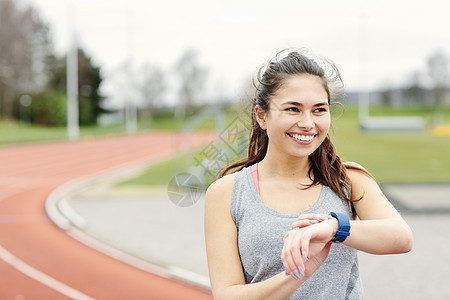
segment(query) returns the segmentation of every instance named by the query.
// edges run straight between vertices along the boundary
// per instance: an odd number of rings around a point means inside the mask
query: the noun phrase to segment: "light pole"
[[[67,68],[66,72],[67,88],[67,135],[70,140],[78,140],[80,135],[79,128],[78,92],[78,49],[75,26],[75,12],[72,2],[68,5],[68,26],[69,36],[73,37],[69,44],[66,64]]]
[[[137,107],[134,99],[136,95],[134,88],[132,70],[133,66],[134,46],[134,12],[130,2],[128,4],[127,16],[128,30],[126,30],[126,37],[128,53],[128,58],[127,69],[126,73],[128,78],[128,91],[126,94],[125,110],[126,130],[128,134],[133,134],[137,132]]]
[[[369,93],[367,84],[368,74],[368,42],[367,29],[368,15],[365,9],[360,14],[360,21],[359,44],[360,72],[360,91],[358,95],[358,116],[359,124],[362,124],[369,116]],[[365,2],[362,3],[365,4]]]

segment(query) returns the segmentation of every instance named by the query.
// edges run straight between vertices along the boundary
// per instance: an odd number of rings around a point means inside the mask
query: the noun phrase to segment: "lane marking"
[[[94,300],[94,299],[64,284],[34,268],[24,262],[5,249],[0,245],[0,258],[7,263],[17,270],[31,278],[56,291],[72,299],[85,300]]]

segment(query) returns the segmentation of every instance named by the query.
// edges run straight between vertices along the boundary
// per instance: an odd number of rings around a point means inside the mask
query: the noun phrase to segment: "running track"
[[[76,142],[60,142],[30,145],[0,147],[0,299],[165,299],[212,299],[210,292],[179,282],[160,277],[138,269],[116,260],[84,245],[67,235],[47,217],[44,207],[45,201],[50,192],[62,184],[70,180],[98,173],[112,168],[154,159],[156,161],[188,147],[205,145],[213,139],[212,134],[193,134],[188,142],[185,135],[179,134],[155,132],[130,136],[107,137]]]

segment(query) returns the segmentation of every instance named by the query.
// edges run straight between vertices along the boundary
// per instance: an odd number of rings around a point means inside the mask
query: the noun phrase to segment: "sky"
[[[214,0],[166,0],[162,1],[148,0],[22,0],[32,4],[50,26],[57,53],[66,53],[70,40],[68,20],[72,19],[79,43],[102,69],[105,80],[104,92],[114,99],[125,63],[135,69],[147,64],[157,65],[174,78],[174,65],[187,49],[198,51],[199,63],[208,69],[207,88],[204,93],[213,98],[218,96],[238,99],[258,69],[279,51],[291,47],[298,48],[305,47],[315,54],[326,57],[334,61],[340,69],[347,91],[372,90],[383,86],[396,87],[404,85],[409,81],[413,72],[426,72],[426,59],[438,50],[450,56],[450,0],[387,0],[369,1],[365,0],[323,1],[281,0],[277,1],[233,0],[222,1]]]

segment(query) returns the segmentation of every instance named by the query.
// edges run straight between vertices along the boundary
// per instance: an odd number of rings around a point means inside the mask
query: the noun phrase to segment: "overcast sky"
[[[385,85],[398,86],[405,84],[413,71],[426,71],[426,58],[439,49],[450,56],[450,0],[379,0],[375,1],[353,0],[344,1],[288,0],[271,1],[235,0],[220,1],[216,0],[165,0],[161,1],[147,0],[24,0],[33,4],[51,27],[54,42],[59,53],[65,52],[68,46],[68,12],[75,12],[76,31],[81,45],[102,68],[107,81],[116,75],[118,68],[133,57],[132,65],[136,67],[146,62],[158,65],[168,72],[173,70],[173,65],[186,49],[192,48],[198,51],[201,64],[209,69],[208,85],[210,91],[230,97],[238,97],[245,85],[259,67],[279,50],[289,47],[305,47],[336,62],[342,73],[347,90],[372,89]]]

